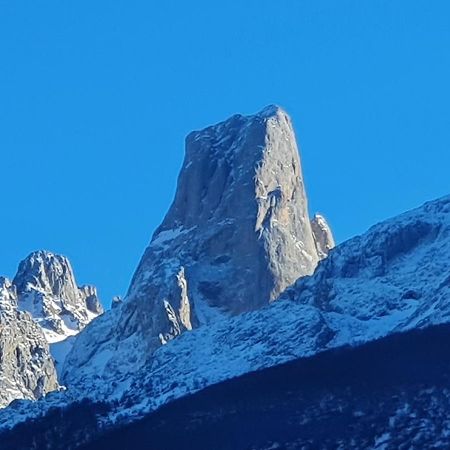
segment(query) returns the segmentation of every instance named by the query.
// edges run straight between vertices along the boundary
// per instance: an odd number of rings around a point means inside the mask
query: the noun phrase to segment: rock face
[[[94,318],[103,312],[95,287],[89,286],[77,287],[71,265],[67,258],[63,256],[44,251],[38,251],[31,254],[21,262],[13,282],[17,290],[19,309],[29,312],[35,321],[42,329],[49,343],[58,342],[76,334],[82,329]]]
[[[317,252],[320,259],[327,257],[331,249],[334,248],[335,244],[331,229],[323,216],[319,214],[315,214],[315,215],[311,221],[311,226],[313,234]]]
[[[291,121],[285,112],[276,106],[271,106],[252,116],[236,115],[221,123],[190,134],[186,140],[186,152],[174,201],[161,225],[156,231],[136,270],[125,301],[103,316],[78,337],[63,374],[67,383],[79,367],[97,367],[97,360],[109,359],[105,369],[109,374],[132,370],[143,365],[155,349],[187,330],[260,308],[275,300],[283,290],[299,278],[312,273],[322,255],[318,253],[310,221],[298,150]]]
[[[58,388],[58,384],[55,369],[48,345],[40,327],[36,324],[28,313],[17,310],[18,302],[16,288],[8,279],[0,277],[0,408],[8,405],[14,399],[37,399],[49,392]]]
[[[234,315],[258,308],[276,299],[282,291],[300,277],[312,273],[318,261],[310,224],[299,156],[291,121],[285,112],[276,107],[268,107],[258,114],[250,117],[236,116],[219,124],[191,134],[186,138],[186,153],[174,201],[162,224],[157,230],[136,271],[129,290],[128,299],[156,303],[154,299],[168,296],[163,292],[154,292],[154,281],[171,276],[175,281],[180,275],[186,278],[188,295],[192,310],[189,315],[201,323],[206,323],[218,313]],[[187,328],[188,313],[181,325]],[[177,301],[174,309],[181,307]]]

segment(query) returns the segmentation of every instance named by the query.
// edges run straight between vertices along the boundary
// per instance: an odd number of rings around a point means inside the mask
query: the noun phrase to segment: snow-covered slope
[[[213,323],[244,312],[255,310],[275,300],[284,289],[302,276],[311,274],[320,258],[311,227],[298,150],[291,122],[286,113],[276,106],[271,106],[252,116],[234,116],[224,122],[190,134],[186,140],[186,155],[179,177],[175,198],[162,224],[156,231],[136,271],[125,301],[98,320],[77,338],[72,351],[68,356],[63,373],[63,381],[69,385],[91,374],[122,379],[147,364],[154,350],[185,331]]]
[[[122,403],[136,404],[136,410],[151,410],[173,398],[184,395],[208,385],[244,373],[320,352],[325,349],[349,344],[353,345],[379,338],[393,332],[450,321],[450,197],[446,197],[376,226],[363,236],[355,238],[336,248],[319,266],[313,277],[301,279],[270,307],[216,323],[184,335],[156,351],[152,360],[136,377],[132,387],[126,390]],[[73,384],[83,391],[83,376],[89,373],[77,373],[78,383]]]
[[[30,315],[17,309],[17,296],[15,286],[7,279],[0,276],[0,408],[5,406],[15,399],[37,399],[49,392],[58,388],[58,384],[53,363],[46,340],[39,326],[35,324]]]
[[[127,389],[121,403],[130,402],[132,411],[152,410],[172,398],[181,396],[210,384],[244,373],[320,352],[325,349],[349,344],[353,345],[376,339],[394,332],[450,321],[450,197],[445,197],[376,226],[363,236],[355,238],[339,246],[321,263],[313,276],[301,279],[274,304],[261,310],[214,324],[184,335],[156,351],[153,360],[136,377],[131,388]]]
[[[110,424],[116,421],[131,421],[174,399],[202,389],[207,386],[242,374],[318,353],[328,349],[346,345],[358,345],[393,333],[435,324],[450,322],[450,195],[371,228],[367,233],[338,246],[320,264],[314,275],[300,280],[282,296],[280,300],[262,309],[213,323],[182,335],[156,350],[150,360],[142,369],[121,378],[113,378],[108,370],[108,358],[93,358],[94,364],[79,367],[75,376],[67,377],[70,382],[67,393],[54,396],[52,402],[39,402],[26,408],[19,406],[8,415],[0,415],[6,426],[51,407],[86,395],[96,400],[119,400],[103,421]],[[117,358],[126,361],[126,354]]]
[[[71,265],[66,257],[45,251],[38,251],[32,253],[20,263],[18,270],[13,282],[17,289],[19,309],[29,312],[35,321],[42,329],[49,343],[59,342],[78,333],[82,329],[94,318],[104,312],[97,296],[96,289],[91,286],[77,286]]]

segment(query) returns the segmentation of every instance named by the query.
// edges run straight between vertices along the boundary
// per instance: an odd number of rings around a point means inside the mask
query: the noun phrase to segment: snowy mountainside
[[[393,333],[450,321],[450,196],[426,204],[422,207],[375,226],[364,235],[353,239],[339,246],[321,263],[313,276],[301,279],[277,302],[260,310],[212,324],[182,335],[171,343],[158,349],[149,364],[137,373],[131,386],[125,389],[118,379],[118,389],[114,393],[122,404],[131,404],[130,413],[153,410],[170,400],[201,389],[208,385],[252,371],[268,367],[344,345],[358,345]],[[69,386],[82,392],[87,388],[83,385],[89,374],[81,371]]]
[[[350,336],[354,339],[361,335],[366,340],[369,329],[375,333],[382,333],[394,325],[399,329],[419,327],[448,320],[450,312],[450,196],[427,203],[419,208],[374,226],[364,235],[354,238],[335,248],[319,266],[314,275],[300,280],[283,294],[282,298],[292,299],[298,303],[317,307],[329,316],[330,323],[338,330],[344,313],[351,318]]]
[[[96,401],[116,401],[112,410],[103,420],[106,427],[118,422],[133,421],[170,401],[198,391],[210,385],[247,373],[319,353],[325,350],[347,345],[359,345],[398,332],[450,322],[450,195],[377,225],[361,236],[352,239],[336,247],[320,264],[314,275],[300,280],[282,296],[280,300],[262,309],[220,321],[183,334],[176,339],[157,349],[147,364],[131,376],[116,379],[106,370],[108,358],[95,357],[92,365],[79,368],[75,376],[70,377],[67,394],[54,394],[52,402],[39,402],[25,406],[17,405],[14,412],[0,414],[1,421],[7,426],[26,419],[29,415],[39,415],[53,405],[63,404],[81,396],[88,396]]]
[[[52,358],[50,354],[48,345],[40,328],[32,319],[28,313],[18,310],[18,300],[15,286],[6,278],[0,276],[0,408],[6,406],[15,399],[26,399],[35,400],[59,387]]]
[[[56,369],[60,370],[63,362],[73,343],[73,337],[103,311],[94,287],[90,286],[77,287],[71,265],[65,257],[44,251],[38,251],[32,253],[20,263],[17,273],[12,282],[5,278],[0,278],[0,382],[1,386],[0,407],[4,407],[15,399],[37,399],[59,388]]]

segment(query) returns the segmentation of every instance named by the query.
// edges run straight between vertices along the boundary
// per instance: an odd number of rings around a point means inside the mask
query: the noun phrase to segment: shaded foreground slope
[[[107,411],[107,405],[82,402],[64,410],[55,410],[44,419],[31,421],[1,435],[2,449],[59,449],[82,448],[87,450],[120,449],[124,448],[165,450],[185,448],[206,449],[339,448],[418,448],[447,448],[450,443],[450,345],[450,325],[441,325],[391,336],[355,348],[345,347],[250,374],[209,387],[198,393],[170,403],[136,423],[112,430],[95,440],[99,427],[96,419]]]
[[[164,449],[195,448],[200,449],[337,448],[447,448],[450,444],[450,325],[444,325],[392,336],[355,348],[344,348],[247,375],[210,387],[195,395],[173,402],[142,421],[115,431],[83,448],[94,450],[127,448]]]

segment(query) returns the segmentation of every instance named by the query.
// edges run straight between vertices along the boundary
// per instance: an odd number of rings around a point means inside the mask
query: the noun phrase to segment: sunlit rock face
[[[17,291],[19,309],[29,312],[35,321],[42,329],[49,343],[59,342],[78,333],[94,318],[103,312],[95,287],[87,286],[77,287],[72,267],[69,261],[66,257],[46,251],[38,251],[32,253],[19,264],[18,271],[13,281]]]
[[[187,294],[192,305],[191,320],[206,323],[221,313],[234,315],[260,307],[277,298],[280,293],[301,276],[312,273],[318,261],[318,257],[310,224],[298,150],[290,119],[284,111],[272,105],[253,117],[235,116],[224,122],[189,135],[186,140],[186,156],[178,181],[178,186],[174,201],[161,225],[156,232],[137,269],[130,287],[128,301],[148,302],[158,305],[163,298],[160,279],[175,278],[183,266],[187,284]],[[187,318],[180,323],[187,324]]]
[[[125,300],[81,333],[67,361],[64,376],[67,383],[76,382],[84,371],[100,365],[107,375],[119,372],[125,376],[126,372],[142,366],[156,348],[188,330],[262,307],[277,299],[281,292],[300,277],[312,274],[320,258],[310,220],[298,149],[291,120],[283,110],[275,106],[269,106],[253,116],[236,115],[223,122],[189,134],[186,139],[186,151],[174,200],[164,220],[156,231],[137,268]]]

